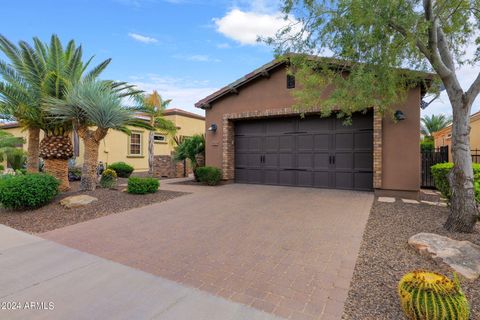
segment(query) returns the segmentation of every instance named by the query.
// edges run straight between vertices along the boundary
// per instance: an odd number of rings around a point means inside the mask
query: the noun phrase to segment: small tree
[[[171,101],[172,100],[163,100],[156,90],[152,92],[152,93],[144,96],[139,99],[140,105],[134,109],[139,112],[146,114],[149,118],[149,124],[152,128],[149,133],[148,156],[149,174],[153,174],[154,155],[154,136],[156,132],[172,136],[176,135],[177,129],[174,123],[164,117],[164,112]]]
[[[404,99],[409,89],[425,79],[427,75],[400,69],[407,67],[419,70],[434,70],[446,89],[452,108],[453,117],[452,130],[452,157],[455,164],[449,178],[452,191],[451,212],[444,226],[450,231],[471,232],[477,220],[478,210],[475,202],[474,181],[469,141],[469,118],[473,102],[480,92],[480,73],[468,89],[464,91],[459,82],[457,72],[458,66],[480,60],[479,34],[480,16],[480,0],[394,0],[339,0],[335,1],[283,0],[283,10],[286,15],[295,15],[302,30],[292,36],[292,25],[279,31],[277,38],[266,40],[275,45],[278,53],[298,52],[308,54],[328,53],[337,59],[332,69],[332,60],[317,59],[313,62],[304,56],[292,60],[294,71],[303,88],[295,93],[298,108],[306,109],[320,107],[324,116],[338,110],[338,115],[349,117],[354,112],[374,107],[377,112],[390,112],[389,107]],[[476,52],[472,59],[466,59],[464,54],[467,47],[475,45]],[[325,97],[324,91],[327,87],[334,88],[329,97]]]
[[[423,135],[431,140],[433,139],[433,133],[434,133],[443,129],[450,125],[452,121],[451,117],[440,114],[441,115],[437,115],[425,116],[421,118],[421,132]]]
[[[192,169],[195,174],[195,169],[198,167],[197,158],[196,156],[200,154],[203,155],[205,151],[205,136],[197,134],[191,137],[182,138],[175,150],[175,160],[182,160],[189,159],[192,165]]]

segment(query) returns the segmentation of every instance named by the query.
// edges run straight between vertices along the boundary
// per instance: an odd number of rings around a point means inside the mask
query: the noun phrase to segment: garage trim
[[[302,112],[289,108],[281,108],[279,109],[269,109],[261,111],[256,111],[237,113],[232,113],[224,114],[222,120],[224,129],[222,139],[223,152],[222,157],[222,163],[223,179],[228,180],[233,180],[235,176],[235,147],[234,143],[235,139],[234,132],[234,120],[243,120],[259,118],[265,118],[273,116],[291,116],[300,115]],[[382,188],[382,116],[376,111],[374,111],[373,120],[373,185],[374,189]],[[318,113],[320,109],[315,110],[311,110],[307,113]]]

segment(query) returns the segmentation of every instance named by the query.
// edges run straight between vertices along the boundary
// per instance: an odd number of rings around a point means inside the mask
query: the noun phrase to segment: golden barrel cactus
[[[398,287],[401,305],[407,317],[413,320],[468,320],[470,316],[470,309],[469,304],[465,296],[460,287],[456,274],[454,274],[454,280],[451,280],[447,277],[439,273],[417,270],[404,275],[400,281]]]

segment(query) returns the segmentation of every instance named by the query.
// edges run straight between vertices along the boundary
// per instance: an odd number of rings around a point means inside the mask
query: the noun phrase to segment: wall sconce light
[[[207,130],[212,132],[216,132],[217,128],[217,126],[214,122]]]
[[[404,120],[406,119],[405,115],[401,110],[397,110],[396,112],[395,110],[394,116],[395,120],[400,121]]]

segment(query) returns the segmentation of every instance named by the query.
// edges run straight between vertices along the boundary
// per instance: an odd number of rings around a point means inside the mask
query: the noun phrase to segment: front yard
[[[439,272],[452,277],[452,270],[442,264],[420,255],[406,243],[411,236],[421,232],[430,232],[446,236],[458,240],[467,240],[480,246],[480,223],[473,234],[452,233],[445,230],[442,225],[446,219],[448,212],[448,208],[425,204],[407,204],[396,198],[395,203],[381,203],[376,199],[368,220],[345,307],[343,319],[405,319],[400,307],[397,292],[397,286],[400,279],[405,273],[417,269],[425,269]],[[471,305],[471,319],[480,319],[480,279],[471,282],[461,277],[461,285]]]
[[[183,192],[168,191],[159,189],[156,193],[151,193],[142,195],[132,194],[125,192],[127,179],[119,178],[117,189],[112,189],[98,188],[94,191],[79,191],[79,186],[80,182],[71,182],[71,189],[67,192],[61,193],[49,204],[34,210],[8,210],[4,208],[0,208],[0,224],[4,224],[16,229],[32,233],[40,233],[104,216],[119,213],[131,209],[165,201],[187,194]],[[88,195],[99,199],[85,206],[73,208],[66,208],[60,204],[60,200],[69,196],[75,195]]]

